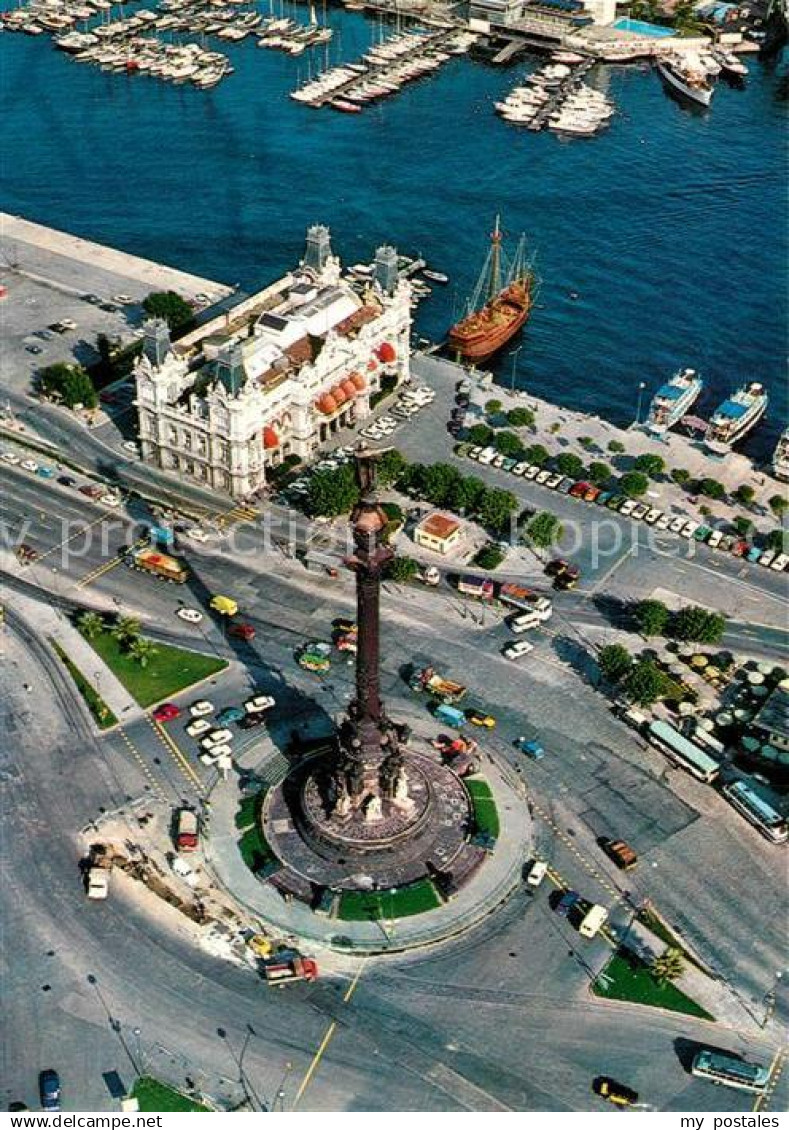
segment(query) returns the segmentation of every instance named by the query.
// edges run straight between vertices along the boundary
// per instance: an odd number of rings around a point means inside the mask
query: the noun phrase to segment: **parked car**
[[[637,504],[635,500],[628,498],[622,504],[619,508],[619,513],[625,516],[630,516],[636,508]]]
[[[189,710],[192,717],[200,718],[213,713],[215,708],[213,704],[207,700],[198,700],[190,705]]]
[[[230,706],[221,710],[216,716],[216,723],[221,726],[227,726],[232,723],[236,723],[242,720],[246,715],[244,708],[236,706]]]
[[[540,472],[540,467],[537,465],[529,465],[529,466],[524,473],[523,477],[527,480],[535,480]]]
[[[185,731],[190,737],[197,738],[208,732],[212,727],[212,723],[204,718],[197,718],[185,727]]]
[[[152,715],[155,721],[160,722],[166,722],[174,720],[180,716],[181,712],[180,708],[176,705],[172,703],[166,703],[158,706],[153,710]]]
[[[650,509],[646,504],[638,503],[632,511],[632,517],[636,520],[644,520]]]
[[[571,496],[583,499],[587,491],[591,485],[587,482],[583,481],[577,481],[570,488],[569,493]]]
[[[656,528],[662,531],[669,530],[672,520],[669,514],[664,513],[656,520]]]
[[[100,498],[103,493],[103,488],[102,488],[95,484],[85,484],[78,488],[80,492],[93,500]]]
[[[257,695],[245,701],[244,706],[245,711],[250,714],[261,713],[273,708],[276,703],[274,697],[269,695]]]
[[[209,750],[216,746],[223,746],[229,743],[233,737],[232,731],[226,728],[213,729],[214,730],[201,739],[200,744],[204,749]]]
[[[714,548],[719,546],[723,536],[722,532],[719,530],[712,530],[707,539],[707,543],[710,547]]]
[[[662,515],[662,511],[657,508],[650,508],[644,517],[645,524],[654,525]]]
[[[544,879],[548,869],[548,865],[546,861],[539,859],[535,859],[531,864],[526,875],[526,882],[529,886],[538,887]]]
[[[39,1074],[39,1085],[41,1104],[44,1111],[52,1112],[61,1110],[61,1087],[58,1073],[53,1069],[46,1069]]]
[[[572,909],[580,900],[580,894],[572,890],[567,890],[562,895],[556,907],[556,912],[562,917],[567,917]]]
[[[570,477],[564,477],[556,488],[558,493],[569,494],[574,484],[574,480]]]
[[[680,532],[682,537],[688,539],[692,538],[699,524],[692,520],[688,520],[683,526],[682,530]]]
[[[543,485],[547,485],[547,481],[551,478],[551,472],[547,470],[540,470],[536,475],[535,480],[538,484]]]
[[[238,723],[239,728],[245,730],[255,728],[266,724],[266,719],[262,713],[256,713],[254,714],[246,714]]]
[[[20,458],[15,452],[7,451],[3,453],[2,457],[5,462],[11,465],[16,465],[20,463]]]
[[[66,475],[61,475],[56,479],[57,483],[65,487],[72,487],[75,485],[76,481],[72,476]]]
[[[563,477],[560,472],[554,472],[549,475],[544,484],[547,487],[551,489],[556,489],[561,482]]]
[[[26,470],[32,473],[36,473],[39,467],[39,465],[35,460],[27,458],[29,459],[24,459],[21,463],[21,467]]]
[[[534,650],[534,645],[525,639],[506,644],[502,650],[502,654],[508,659],[517,661]]]

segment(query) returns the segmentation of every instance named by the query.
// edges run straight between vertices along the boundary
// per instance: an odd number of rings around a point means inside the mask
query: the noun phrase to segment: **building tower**
[[[399,273],[396,249],[390,245],[381,245],[376,251],[374,270],[374,277],[383,292],[389,295],[393,294],[399,280]]]
[[[171,349],[170,331],[167,323],[164,319],[154,318],[145,320],[143,327],[144,332],[143,353],[155,368],[159,368],[164,364],[165,360]]]
[[[302,265],[320,273],[324,268],[332,255],[329,228],[321,223],[309,227],[307,231],[305,252]]]

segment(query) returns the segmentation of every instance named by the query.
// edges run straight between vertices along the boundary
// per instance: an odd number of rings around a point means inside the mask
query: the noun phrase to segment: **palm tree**
[[[80,631],[86,639],[91,640],[102,633],[105,629],[105,622],[102,615],[94,611],[85,611],[79,615],[77,623]]]
[[[137,618],[129,616],[119,616],[111,628],[111,634],[121,646],[133,643],[140,636],[141,626]]]
[[[665,951],[653,959],[650,966],[650,970],[653,977],[662,988],[666,983],[677,981],[684,971],[685,963],[682,951],[675,947],[667,947]]]
[[[145,668],[153,655],[157,654],[158,650],[152,641],[143,637],[136,637],[129,642],[128,649],[128,654],[139,663],[141,667]]]

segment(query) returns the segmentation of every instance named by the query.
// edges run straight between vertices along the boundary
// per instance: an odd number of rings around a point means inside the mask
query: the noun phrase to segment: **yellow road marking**
[[[299,1087],[292,1104],[291,1111],[295,1110],[309,1085],[329,1045],[338,1025],[336,1021],[332,1019]],[[348,1004],[357,987],[365,964],[364,959],[360,964],[352,981],[343,997],[343,1003]]]
[[[609,882],[607,878],[594,864],[590,863],[570,838],[542,808],[530,796],[529,799],[534,810],[544,822],[550,826],[565,846],[572,852],[582,865],[618,903],[627,904],[623,894]]]
[[[169,733],[163,728],[161,724],[147,714],[147,719],[162,743],[166,747],[184,776],[197,788],[199,792],[203,792],[203,783],[188,761],[185,756]]]
[[[138,750],[121,725],[117,731],[131,753],[144,775],[150,783],[152,788],[162,799],[164,795],[158,782],[145,762]]]
[[[42,560],[54,553],[78,537],[83,536],[87,530],[91,529],[105,520],[107,515],[103,513],[100,517],[82,527],[81,529],[43,553],[39,555],[38,561]]]
[[[768,1074],[768,1082],[765,1091],[756,1096],[752,1109],[754,1113],[766,1107],[770,1103],[773,1094],[776,1088],[784,1067],[788,1048],[784,1047],[780,1047],[776,1053],[770,1066]]]
[[[105,562],[79,579],[76,583],[76,588],[83,588],[113,569],[123,562],[124,558],[118,555]],[[131,546],[131,550],[139,548],[149,543],[146,538],[140,538]]]
[[[259,511],[250,507],[240,506],[220,514],[217,519],[217,524],[223,527],[239,521],[253,521],[259,517]]]

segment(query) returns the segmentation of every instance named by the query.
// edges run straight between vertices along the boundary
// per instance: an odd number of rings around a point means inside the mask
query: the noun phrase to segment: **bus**
[[[738,780],[724,786],[723,792],[730,804],[742,814],[761,834],[774,843],[785,843],[789,837],[789,831],[786,818],[761,797],[752,786],[743,780]]]
[[[695,1054],[691,1069],[692,1075],[708,1079],[717,1084],[751,1092],[762,1093],[766,1090],[770,1075],[768,1068],[758,1064],[749,1063],[733,1055],[704,1049]]]
[[[648,732],[649,740],[671,760],[685,769],[698,779],[706,783],[711,783],[719,774],[719,764],[696,745],[683,736],[679,731],[664,721],[655,721],[650,724]]]

